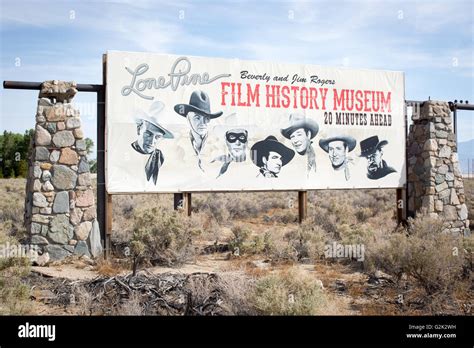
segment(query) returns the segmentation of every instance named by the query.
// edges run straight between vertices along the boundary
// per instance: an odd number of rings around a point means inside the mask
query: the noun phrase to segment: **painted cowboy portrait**
[[[397,172],[396,170],[388,165],[384,159],[383,161],[383,152],[382,148],[388,144],[388,141],[384,140],[380,141],[379,140],[378,136],[372,136],[360,142],[361,153],[360,157],[365,157],[367,160],[367,176],[369,179],[376,180],[382,178],[391,173]]]
[[[312,139],[317,135],[319,128],[317,122],[299,113],[294,113],[289,115],[289,121],[286,128],[281,129],[281,134],[286,138],[290,140],[295,151],[301,156],[307,156],[307,167],[308,175],[312,170],[316,173],[316,159],[315,152],[312,146]]]
[[[174,106],[175,112],[182,116],[187,118],[190,128],[190,140],[195,153],[198,158],[198,165],[201,170],[204,171],[202,167],[201,152],[202,152],[208,136],[208,125],[211,119],[214,119],[221,116],[223,113],[222,111],[211,113],[210,102],[208,94],[200,90],[192,92],[190,99],[189,104],[178,104]]]
[[[335,171],[340,171],[344,172],[344,176],[346,181],[350,179],[350,164],[353,164],[353,160],[349,156],[349,152],[353,151],[356,146],[356,140],[350,136],[340,135],[326,138],[319,141],[319,145],[324,151],[328,153],[329,159],[331,163],[332,167]]]
[[[145,172],[147,181],[152,180],[155,186],[157,182],[159,171],[164,161],[164,156],[162,152],[158,147],[159,144],[162,139],[170,139],[174,138],[173,134],[162,126],[159,121],[160,116],[162,113],[164,106],[162,102],[158,101],[153,103],[148,114],[143,111],[136,116],[135,120],[137,127],[137,140],[131,144],[132,148],[139,153],[145,155],[150,155],[145,166]]]
[[[223,162],[219,172],[218,177],[224,174],[228,170],[229,166],[232,162],[240,163],[245,161],[246,157],[248,141],[248,133],[246,129],[241,128],[229,129],[225,134],[225,139],[226,145],[228,152],[226,155],[219,156],[212,160],[211,163],[218,161]]]
[[[256,176],[262,176],[266,178],[277,178],[280,172],[282,167],[289,163],[295,155],[295,152],[277,140],[274,136],[270,135],[265,139],[254,144],[251,149],[252,159],[253,163],[259,168],[259,174]]]

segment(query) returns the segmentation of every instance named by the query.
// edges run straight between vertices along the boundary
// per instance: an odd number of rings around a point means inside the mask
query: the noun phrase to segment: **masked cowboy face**
[[[245,160],[247,145],[248,144],[247,139],[247,130],[234,130],[226,132],[226,142],[229,152],[234,159],[239,160]]]
[[[147,121],[143,120],[141,124],[137,126],[137,132],[138,136],[137,143],[142,150],[147,153],[152,153],[157,147],[159,142],[163,137],[163,132],[157,127],[151,123]]]
[[[345,143],[342,141],[336,140],[338,141],[333,141],[328,144],[328,150],[329,158],[334,168],[338,168],[339,167],[345,162],[347,154],[347,149]]]
[[[310,136],[311,132],[306,132],[304,128],[300,128],[296,130],[290,135],[290,140],[292,144],[295,149],[300,155],[304,155],[307,149],[310,144]]]
[[[372,173],[376,172],[381,166],[382,168],[382,157],[383,153],[381,149],[377,149],[375,152],[367,157],[368,165],[368,170],[371,174]]]
[[[261,158],[264,164],[264,168],[265,168],[269,171],[277,175],[280,171],[282,166],[282,156],[276,152],[270,151],[268,156],[268,160],[266,157]]]
[[[193,131],[200,135],[201,137],[205,137],[207,135],[208,131],[208,123],[210,122],[210,118],[211,117],[200,114],[194,112],[190,112],[187,114],[187,118],[191,127]]]

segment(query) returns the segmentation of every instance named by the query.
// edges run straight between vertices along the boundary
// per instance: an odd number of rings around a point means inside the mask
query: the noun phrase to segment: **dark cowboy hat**
[[[307,131],[311,131],[311,139],[315,137],[318,132],[319,128],[318,124],[313,120],[301,114],[297,113],[294,113],[289,115],[289,123],[287,127],[283,129],[281,129],[281,133],[285,138],[290,139],[291,134],[298,129],[303,128]]]
[[[196,113],[210,117],[211,119],[216,118],[222,115],[223,113],[222,111],[215,113],[210,113],[210,100],[208,94],[201,90],[196,90],[191,95],[189,104],[178,104],[174,106],[175,112],[184,117],[187,117],[188,112],[192,111]]]
[[[360,158],[361,157],[367,157],[372,154],[377,150],[388,144],[388,141],[384,140],[380,142],[378,136],[372,136],[360,142],[361,152]]]
[[[254,144],[251,148],[252,160],[258,167],[262,167],[263,165],[262,157],[267,154],[271,151],[278,153],[282,156],[282,166],[284,166],[290,162],[293,158],[295,154],[293,150],[287,147],[282,143],[277,140],[274,136],[270,135],[264,140],[258,142]]]
[[[330,143],[334,141],[343,141],[346,145],[348,149],[349,152],[353,150],[354,149],[356,145],[356,141],[353,137],[341,135],[342,136],[337,136],[331,137],[324,139],[319,140],[319,145],[325,152],[329,152],[329,147],[328,149],[329,143]]]

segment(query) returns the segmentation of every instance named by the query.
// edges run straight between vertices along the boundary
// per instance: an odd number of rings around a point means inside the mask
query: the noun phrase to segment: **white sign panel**
[[[404,76],[401,72],[333,68],[314,65],[298,65],[228,59],[122,52],[107,52],[106,129],[106,188],[109,193],[268,190],[297,190],[339,188],[402,188],[406,181],[405,157]]]

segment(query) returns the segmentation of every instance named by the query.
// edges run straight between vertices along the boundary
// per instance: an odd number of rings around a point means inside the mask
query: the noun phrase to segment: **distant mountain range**
[[[474,139],[472,139],[467,141],[461,142],[458,143],[458,157],[460,164],[462,173],[464,174],[471,173],[471,175],[474,171]],[[470,166],[470,171],[468,167],[468,166]]]

